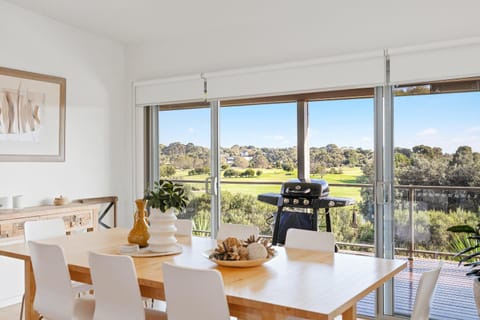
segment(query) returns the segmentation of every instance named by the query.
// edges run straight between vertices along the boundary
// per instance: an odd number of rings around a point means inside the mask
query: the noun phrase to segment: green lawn
[[[283,182],[297,177],[296,171],[290,173],[280,169],[260,169],[262,172],[261,176],[249,178],[221,178],[221,190],[236,193],[250,194],[254,196],[263,193],[272,192],[276,193],[280,192],[280,185],[271,184],[273,185],[228,184],[229,181],[245,181],[254,183],[257,182]],[[327,174],[322,177],[318,175],[312,175],[312,179],[324,179],[330,184],[355,183],[357,178],[363,174],[360,168],[342,168],[343,174]],[[334,187],[330,186],[330,196],[353,198],[358,201],[361,201],[360,188],[344,187]],[[178,170],[173,178],[178,179],[196,180],[203,181],[207,178],[207,175],[202,175],[188,176],[188,170]],[[206,184],[202,183],[194,184],[196,189],[204,190]]]

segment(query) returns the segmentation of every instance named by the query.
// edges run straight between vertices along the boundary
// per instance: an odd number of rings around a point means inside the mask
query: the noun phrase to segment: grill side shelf
[[[270,204],[276,206],[282,206],[283,204],[283,199],[281,195],[280,194],[272,193],[264,193],[266,194],[261,194],[257,196],[257,199],[262,202]]]

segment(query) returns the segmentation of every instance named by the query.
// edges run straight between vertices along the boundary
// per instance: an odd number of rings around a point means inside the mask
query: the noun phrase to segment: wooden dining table
[[[140,288],[143,296],[165,301],[162,267],[162,263],[167,261],[175,264],[192,267],[214,269],[218,270],[222,275],[231,314],[241,319],[264,319],[273,320],[294,317],[309,319],[332,319],[338,315],[343,315],[343,320],[356,319],[356,305],[358,301],[396,275],[406,266],[406,261],[384,259],[358,255],[320,252],[280,247],[275,247],[276,253],[275,257],[260,266],[241,268],[219,266],[207,258],[209,250],[216,247],[216,241],[210,238],[196,237],[177,237],[183,252],[177,254],[153,257],[135,257],[134,260]],[[92,251],[111,254],[120,254],[119,246],[126,243],[128,230],[119,228],[43,240],[41,242],[59,244],[64,250],[72,280],[91,283],[88,260],[88,252]],[[25,270],[26,319],[39,319],[33,307],[35,285],[28,247],[25,243],[0,246],[0,255],[24,260]]]

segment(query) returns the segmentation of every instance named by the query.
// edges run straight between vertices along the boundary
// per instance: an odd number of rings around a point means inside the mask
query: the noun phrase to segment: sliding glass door
[[[329,183],[330,191],[330,196],[352,198],[357,202],[354,206],[332,208],[332,231],[338,246],[341,252],[355,252],[373,256],[375,247],[375,234],[374,225],[375,221],[372,185],[374,181],[374,99],[371,97],[358,99],[340,99],[309,102],[309,113],[310,177],[316,179],[324,179]],[[357,303],[358,314],[375,316],[375,291]],[[319,217],[321,230],[325,227],[323,217]]]
[[[281,182],[297,177],[297,159],[296,102],[289,103],[278,103],[230,106],[221,108],[220,123],[220,130],[221,150],[220,154],[221,170],[220,174],[221,188],[221,221],[227,223],[253,224],[258,226],[262,235],[272,235],[271,227],[273,212],[276,212],[276,207],[256,200],[259,194],[270,192],[279,193]]]
[[[464,275],[468,268],[459,268],[457,261],[449,261],[455,252],[459,251],[467,245],[466,235],[455,235],[446,231],[448,227],[461,224],[476,226],[480,212],[480,92],[456,92],[440,93],[444,90],[452,88],[441,84],[418,85],[396,89],[395,106],[395,235],[395,243],[398,253],[409,258],[409,268],[399,275],[395,284],[395,312],[404,315],[411,315],[415,296],[406,287],[411,286],[416,289],[421,273],[437,266],[439,260],[445,260],[437,286],[437,294],[431,309],[431,319],[478,319],[472,292],[472,280]],[[457,83],[455,91],[461,91],[461,87]]]
[[[197,235],[209,236],[211,232],[211,221],[212,217],[211,210],[212,191],[211,176],[211,110],[208,105],[200,105],[200,106],[184,109],[164,108],[159,106],[158,117],[158,170],[160,178],[172,179],[184,184],[187,190],[189,201],[186,212],[180,214],[178,218],[192,219],[194,223],[194,229]]]

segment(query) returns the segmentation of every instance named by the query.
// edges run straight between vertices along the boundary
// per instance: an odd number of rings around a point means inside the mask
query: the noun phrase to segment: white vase
[[[153,209],[152,207],[149,219],[150,223],[149,234],[150,232],[150,237],[148,241],[149,246],[149,250],[156,252],[169,252],[177,250],[177,240],[175,234],[177,230],[175,226],[175,222],[177,219],[175,212],[175,209],[171,208],[166,211],[167,212],[162,212],[158,209]]]
[[[480,317],[480,280],[477,278],[476,277],[473,281],[473,289],[474,297],[477,308],[477,312]]]

